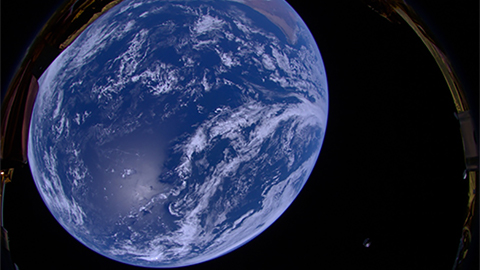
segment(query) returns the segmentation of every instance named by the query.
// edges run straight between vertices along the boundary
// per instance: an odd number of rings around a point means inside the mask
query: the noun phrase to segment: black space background
[[[287,211],[264,233],[235,251],[212,261],[189,267],[193,269],[452,269],[466,208],[467,182],[461,178],[464,170],[459,124],[455,118],[453,102],[439,69],[425,47],[406,24],[400,25],[392,24],[372,11],[360,1],[289,1],[312,31],[324,59],[329,86],[330,107],[326,138],[315,169],[303,190]],[[104,258],[80,244],[58,224],[43,203],[26,168],[15,171],[14,182],[7,185],[5,197],[4,224],[9,232],[12,257],[21,270],[42,269],[138,269]],[[478,122],[479,1],[451,1],[411,1],[447,50],[462,82],[468,91]],[[1,1],[1,79],[2,93],[28,45],[60,1],[15,1]],[[368,249],[362,245],[365,238],[371,238],[371,245]],[[478,249],[475,263],[471,263],[469,269],[478,269]]]

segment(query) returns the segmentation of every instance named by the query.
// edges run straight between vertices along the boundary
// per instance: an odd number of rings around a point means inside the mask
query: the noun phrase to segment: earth
[[[324,139],[328,112],[328,94],[325,70],[319,50],[309,30],[295,11],[284,1],[206,1],[123,1],[95,21],[66,49],[60,54],[39,79],[39,92],[34,106],[28,139],[28,160],[37,187],[45,203],[58,222],[76,239],[94,251],[107,257],[128,264],[147,267],[177,267],[201,263],[225,254],[245,244],[266,229],[285,211],[302,189],[314,167]]]

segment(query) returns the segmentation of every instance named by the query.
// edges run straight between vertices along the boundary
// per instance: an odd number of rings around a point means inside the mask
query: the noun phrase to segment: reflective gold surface
[[[473,119],[470,115],[469,109],[469,105],[466,99],[464,91],[449,59],[428,31],[426,26],[415,12],[405,1],[399,0],[373,0],[365,1],[369,6],[383,17],[392,22],[400,22],[399,17],[405,21],[415,32],[432,55],[441,71],[450,91],[457,112],[456,116],[460,123],[460,131],[463,143],[465,163],[468,173],[469,188],[468,193],[467,214],[464,221],[457,256],[454,263],[453,269],[458,269],[462,264],[468,253],[469,246],[472,241],[472,223],[476,213],[476,207],[478,179],[478,146],[475,139]],[[473,254],[470,256],[479,256]]]
[[[0,157],[4,163],[21,164],[27,163],[26,151],[27,139],[31,113],[38,88],[36,81],[50,64],[86,27],[101,15],[122,1],[121,0],[99,1],[92,0],[81,2],[75,0],[71,0],[64,3],[45,25],[42,29],[37,37],[29,48],[20,66],[10,84],[5,98],[2,103],[1,126],[1,148]]]

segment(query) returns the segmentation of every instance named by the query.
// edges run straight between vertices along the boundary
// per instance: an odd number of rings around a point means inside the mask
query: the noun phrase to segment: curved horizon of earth
[[[324,139],[328,113],[328,94],[325,70],[318,47],[307,27],[295,11],[284,1],[132,1],[122,2],[96,20],[66,49],[60,54],[39,79],[39,89],[31,120],[28,144],[28,160],[37,187],[45,203],[58,222],[73,236],[87,247],[111,259],[137,266],[165,268],[192,265],[213,259],[240,247],[268,228],[289,206],[305,184],[316,162]]]

